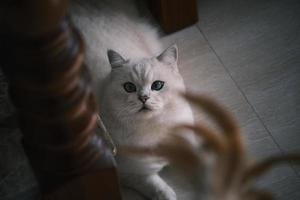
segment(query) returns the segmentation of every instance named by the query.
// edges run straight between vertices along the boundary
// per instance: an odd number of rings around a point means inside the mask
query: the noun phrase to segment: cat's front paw
[[[152,199],[155,200],[177,200],[176,194],[174,190],[171,187],[167,186],[163,188],[162,188],[159,190],[157,192],[154,198]]]

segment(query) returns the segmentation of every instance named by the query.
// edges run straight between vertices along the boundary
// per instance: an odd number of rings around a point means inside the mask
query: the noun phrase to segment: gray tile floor
[[[254,0],[250,1],[228,0],[198,0],[199,21],[196,25],[165,37],[163,41],[167,44],[177,42],[180,52],[179,57],[181,73],[184,77],[188,89],[195,92],[208,94],[216,98],[231,110],[240,124],[245,135],[250,152],[258,160],[274,154],[284,154],[288,152],[300,152],[300,47],[300,1],[294,0]],[[300,168],[289,164],[272,170],[258,182],[259,186],[270,189],[279,200],[285,200],[300,199]]]

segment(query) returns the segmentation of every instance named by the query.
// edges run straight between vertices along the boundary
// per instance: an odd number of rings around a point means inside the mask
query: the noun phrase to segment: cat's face
[[[123,59],[120,55],[115,52],[111,51],[108,52],[110,62],[112,66],[111,78],[107,89],[107,93],[110,99],[109,103],[112,103],[112,112],[114,112],[121,117],[128,116],[145,117],[149,117],[160,113],[172,102],[172,98],[176,97],[177,92],[184,89],[183,81],[177,69],[177,46],[172,46],[162,53],[160,56],[148,59],[144,59],[135,63],[132,63]]]

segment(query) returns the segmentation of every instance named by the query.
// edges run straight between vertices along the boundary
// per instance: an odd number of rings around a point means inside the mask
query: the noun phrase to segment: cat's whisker
[[[135,106],[128,106],[127,104],[127,106],[117,109],[116,114],[116,116],[121,117],[125,117],[129,115],[127,114],[133,114],[139,109],[140,109],[137,105]]]
[[[130,106],[135,106],[140,105],[135,102],[128,102],[127,104],[128,108]]]

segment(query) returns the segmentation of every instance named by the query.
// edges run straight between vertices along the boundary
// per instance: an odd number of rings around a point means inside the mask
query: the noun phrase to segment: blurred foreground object
[[[10,97],[18,112],[18,119],[23,135],[23,146],[39,183],[44,199],[53,199],[92,200],[107,199],[116,200],[121,199],[119,188],[119,183],[116,171],[115,162],[110,151],[95,133],[98,110],[91,85],[91,78],[87,69],[83,62],[84,58],[84,48],[82,38],[66,16],[68,0],[42,0],[13,1],[5,0],[0,2],[0,23],[1,27],[0,38],[0,65],[8,80]]]
[[[200,123],[195,123],[195,125],[184,125],[175,127],[173,131],[175,134],[171,135],[169,139],[161,142],[160,144],[154,147],[131,147],[125,146],[118,150],[121,152],[141,156],[145,154],[157,156],[165,158],[179,170],[178,172],[192,181],[194,188],[194,200],[266,200],[273,199],[271,194],[266,191],[255,189],[253,182],[271,168],[277,164],[293,161],[300,163],[300,154],[292,154],[270,157],[258,163],[253,163],[248,159],[247,150],[241,135],[238,125],[231,115],[221,106],[212,99],[202,96],[198,96],[189,94],[185,96],[187,100],[204,110],[216,123],[221,132],[219,133]],[[201,150],[191,146],[187,140],[177,132],[181,129],[190,129],[194,131],[196,136],[202,140],[202,145]]]

